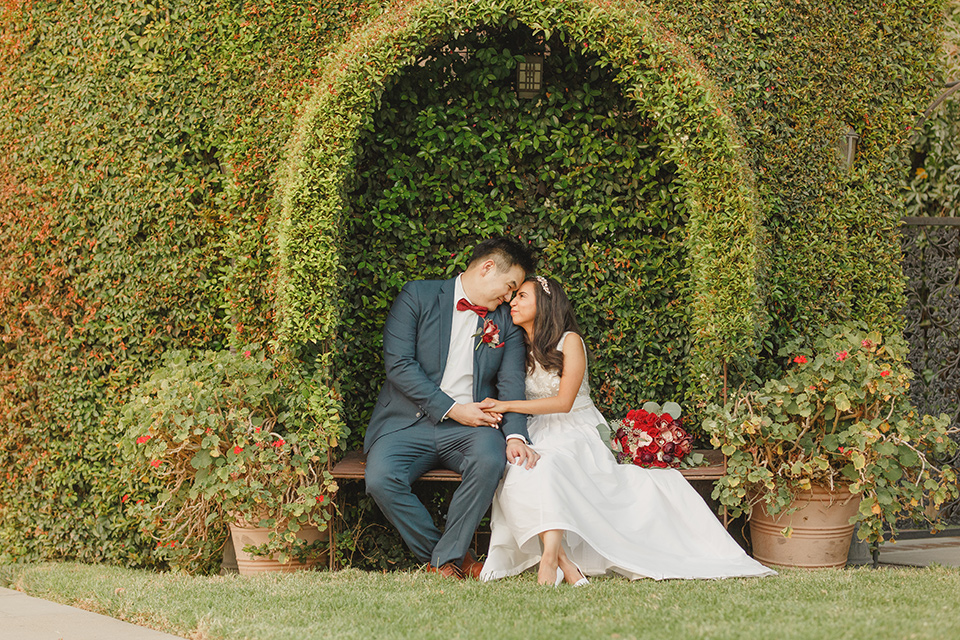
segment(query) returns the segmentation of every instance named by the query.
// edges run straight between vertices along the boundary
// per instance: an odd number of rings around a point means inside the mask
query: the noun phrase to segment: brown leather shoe
[[[462,572],[465,577],[470,577],[478,580],[483,567],[483,563],[478,561],[473,557],[472,553],[468,550],[462,562],[461,567]]]
[[[445,577],[458,579],[462,580],[464,577],[462,570],[452,562],[448,562],[437,568],[428,563],[426,568],[426,572],[431,573],[437,573]]]

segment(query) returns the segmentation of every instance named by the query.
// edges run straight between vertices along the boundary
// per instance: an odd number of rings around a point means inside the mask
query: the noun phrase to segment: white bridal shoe
[[[577,587],[585,586],[589,584],[589,580],[587,579],[585,575],[579,567],[575,564],[577,568],[578,572],[581,577],[572,586]]]
[[[585,586],[589,584],[589,580],[585,576],[579,566],[575,565],[581,577],[580,579],[576,581],[572,586],[577,587]],[[555,588],[559,586],[564,580],[564,574],[562,570],[558,566],[557,573],[557,577],[555,583]]]

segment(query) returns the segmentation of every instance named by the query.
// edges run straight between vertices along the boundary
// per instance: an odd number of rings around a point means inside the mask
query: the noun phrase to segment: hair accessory
[[[537,275],[535,278],[541,286],[547,295],[551,294],[549,286],[547,280],[542,276]]]

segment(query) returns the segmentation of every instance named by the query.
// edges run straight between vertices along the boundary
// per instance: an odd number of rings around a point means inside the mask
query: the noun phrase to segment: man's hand
[[[493,406],[491,402],[474,403],[462,404],[458,403],[453,406],[448,413],[447,417],[463,425],[473,427],[487,426],[488,427],[499,428],[500,418],[499,414],[485,412]]]
[[[506,454],[508,462],[519,465],[524,465],[526,469],[532,469],[535,465],[541,456],[519,438],[511,438],[506,441]]]

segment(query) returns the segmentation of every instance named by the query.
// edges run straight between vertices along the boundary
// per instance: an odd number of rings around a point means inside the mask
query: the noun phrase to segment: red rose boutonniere
[[[500,340],[500,331],[498,325],[488,318],[484,322],[482,329],[472,337],[480,337],[480,341],[477,343],[476,350],[480,345],[484,343],[493,348],[499,348],[505,345]]]

